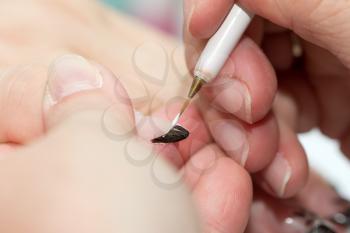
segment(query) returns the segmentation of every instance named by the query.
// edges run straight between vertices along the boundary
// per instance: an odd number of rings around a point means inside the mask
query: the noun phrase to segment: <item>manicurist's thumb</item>
[[[350,28],[350,2],[342,0],[337,1],[331,0],[247,0],[242,0],[241,4],[256,14],[265,18],[276,24],[290,29],[300,36],[304,39],[328,50],[336,56],[346,65],[350,68],[350,49],[348,45],[348,42],[350,38],[350,31],[345,29]]]

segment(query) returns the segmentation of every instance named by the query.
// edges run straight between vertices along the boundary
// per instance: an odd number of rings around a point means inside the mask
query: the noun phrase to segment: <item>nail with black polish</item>
[[[175,143],[181,141],[185,139],[189,136],[189,131],[182,127],[178,125],[176,125],[166,134],[152,140],[152,143]]]
[[[293,223],[295,227],[297,223],[298,224],[300,229],[300,224],[304,225],[306,229],[310,229],[305,231],[307,233],[335,233],[335,232],[332,228],[330,222],[326,220],[321,218],[317,215],[316,214],[304,209],[300,209],[300,210],[294,212],[294,217],[290,218],[289,223]],[[295,219],[294,220],[294,221],[291,220]]]
[[[329,227],[324,224],[320,224],[316,226],[309,232],[307,233],[334,233],[336,232]]]

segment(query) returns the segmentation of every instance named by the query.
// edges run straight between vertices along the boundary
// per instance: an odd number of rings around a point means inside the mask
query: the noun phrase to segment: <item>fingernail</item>
[[[263,193],[263,199],[254,201],[252,205],[249,227],[250,232],[267,232],[310,233],[334,233],[335,226],[328,221],[322,218],[316,214],[305,209],[298,205],[298,203],[291,200],[286,201],[284,200],[275,199]],[[256,224],[257,222],[261,224]]]
[[[247,87],[241,81],[237,80],[230,79],[221,84],[223,88],[219,88],[220,91],[213,101],[213,104],[218,106],[227,112],[232,114],[245,121],[252,124],[252,115],[251,111],[252,107],[251,104],[252,102],[250,93]]]
[[[311,229],[312,230],[308,232],[310,233],[335,233],[335,231],[328,226],[324,224],[319,224],[321,225],[318,225]]]
[[[269,186],[279,197],[283,197],[285,193],[286,188],[290,179],[292,175],[292,170],[290,165],[288,161],[284,158],[283,154],[279,153],[278,153],[274,160],[271,164],[263,173],[264,178],[266,182],[267,182]]]
[[[101,88],[103,83],[103,79],[100,73],[97,68],[90,64],[87,60],[80,56],[76,55],[66,55],[61,57],[54,61],[51,67],[49,72],[48,87],[48,95],[51,103],[49,104],[53,105],[57,103],[66,97],[83,91],[91,90]]]
[[[332,218],[331,216],[332,223],[333,222],[340,225],[350,227],[350,208],[346,210],[345,211],[334,214]]]
[[[249,145],[248,140],[243,127],[236,122],[231,120],[218,120],[213,122],[209,122],[209,127],[215,140],[222,148],[226,153],[243,166],[245,166],[248,158],[249,150]]]

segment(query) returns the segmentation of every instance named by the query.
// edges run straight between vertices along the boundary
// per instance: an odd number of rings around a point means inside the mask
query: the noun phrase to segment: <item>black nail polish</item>
[[[152,143],[175,143],[181,141],[185,139],[189,136],[189,131],[182,127],[178,125],[176,125],[166,134],[160,137],[156,138],[152,140]]]
[[[327,226],[323,224],[321,224],[316,226],[308,233],[334,233],[336,232]]]
[[[350,208],[344,211],[345,212],[340,212],[335,214],[331,217],[331,221],[337,224],[344,226],[350,226]]]
[[[335,232],[331,227],[331,223],[324,219],[322,219],[317,215],[314,213],[304,209],[300,209],[300,210],[294,212],[294,218],[299,218],[300,221],[301,219],[303,223],[307,229],[312,229],[308,231],[306,232],[308,233],[335,233]]]

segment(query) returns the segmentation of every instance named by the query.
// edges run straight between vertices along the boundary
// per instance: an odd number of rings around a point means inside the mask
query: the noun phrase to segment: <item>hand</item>
[[[250,222],[246,231],[248,233],[258,233],[283,232],[287,233],[298,232],[337,232],[341,233],[346,232],[350,224],[350,217],[349,213],[350,207],[350,202],[341,197],[336,190],[315,172],[312,171],[306,186],[295,198],[287,200],[281,200],[273,198],[260,190],[256,189],[254,200],[252,207]],[[324,231],[326,228],[320,229],[320,225],[328,227],[332,231]]]
[[[301,148],[295,137],[295,133],[306,131],[317,126],[327,135],[340,141],[344,153],[350,155],[349,141],[350,111],[348,110],[349,84],[350,53],[348,42],[350,35],[348,31],[343,29],[349,20],[349,3],[345,1],[340,1],[335,4],[331,1],[291,1],[287,0],[279,1],[257,1],[245,0],[239,2],[245,7],[258,15],[233,53],[217,79],[203,92],[202,97],[211,105],[217,108],[215,116],[223,116],[258,125],[262,128],[265,126],[264,137],[259,137],[261,144],[269,146],[260,147],[257,153],[251,152],[245,166],[250,171],[255,171],[250,164],[255,162],[264,164],[258,159],[264,157],[264,161],[270,161],[272,151],[276,150],[271,145],[279,145],[278,154],[288,160],[289,155],[293,153],[295,161],[288,164],[304,164],[305,160],[302,150],[292,152],[282,147],[289,145],[293,148]],[[232,0],[212,1],[186,0],[185,5],[185,41],[187,48],[187,64],[192,69],[208,38],[215,32],[234,3]],[[269,112],[274,103],[274,112],[278,119],[278,133],[272,128],[266,128],[267,119],[271,119]],[[281,175],[283,169],[278,169],[276,159],[271,164],[275,169],[263,167],[264,171],[262,177],[268,172],[271,176],[279,170]],[[298,49],[298,40],[303,53],[303,57],[295,58],[297,54],[293,54],[293,47]],[[218,134],[214,139],[225,150],[223,140],[227,136]],[[291,168],[291,174],[304,179],[306,176],[298,175],[304,169]],[[295,182],[302,184],[301,179],[292,179],[286,187]],[[277,77],[279,82],[279,92],[275,100],[276,88]],[[295,191],[303,185],[298,185],[291,189]],[[265,21],[258,16],[265,18],[271,22]],[[272,68],[278,72],[276,76]],[[268,181],[272,178],[264,177]],[[290,136],[286,137],[286,131]]]
[[[72,222],[80,223],[85,218],[90,220],[78,227],[88,228],[92,231],[99,227],[110,226],[109,222],[102,222],[107,216],[102,217],[101,222],[91,221],[90,216],[80,214],[95,210],[95,206],[101,206],[101,200],[114,203],[115,199],[105,198],[108,193],[118,200],[128,203],[134,201],[118,194],[116,189],[127,180],[134,177],[133,170],[145,177],[134,183],[146,189],[136,192],[137,196],[161,192],[157,187],[146,185],[144,179],[150,178],[150,171],[170,172],[169,176],[159,176],[166,180],[177,180],[167,166],[159,159],[160,163],[152,163],[137,169],[124,161],[117,161],[115,167],[114,156],[125,158],[125,151],[121,152],[118,144],[107,135],[101,133],[101,119],[94,118],[89,121],[80,119],[80,106],[86,106],[97,112],[101,112],[100,107],[110,101],[119,103],[130,99],[133,106],[139,111],[148,114],[166,103],[171,103],[174,96],[179,96],[179,89],[185,92],[190,80],[177,78],[178,74],[174,69],[170,69],[164,83],[151,82],[141,79],[135,68],[132,58],[136,48],[143,45],[145,41],[164,41],[161,46],[169,55],[177,48],[178,44],[161,34],[156,33],[111,12],[92,1],[32,1],[22,2],[19,9],[16,1],[1,1],[0,16],[6,24],[0,24],[1,31],[9,37],[1,38],[5,50],[0,56],[1,77],[0,100],[2,109],[0,125],[1,155],[5,157],[3,173],[2,187],[13,199],[0,199],[9,203],[3,209],[14,210],[4,218],[8,225],[3,224],[6,233],[16,226],[26,228],[26,232],[41,232],[55,231],[57,227],[68,228]],[[193,107],[188,113],[188,120],[185,124],[192,132],[191,138],[175,147],[171,145],[160,149],[163,155],[184,171],[184,179],[191,189],[200,211],[205,230],[211,230],[242,232],[247,224],[252,193],[250,177],[241,167],[231,160],[214,144],[197,109]],[[123,96],[124,90],[115,97],[98,106],[91,99],[91,95],[86,92],[65,98],[62,103],[52,106],[51,113],[43,118],[42,102],[46,87],[48,66],[53,58],[67,52],[78,52],[93,60],[111,67],[129,94]],[[165,208],[176,214],[171,218],[168,214],[163,217],[176,220],[176,228],[166,222],[163,227],[178,231],[181,224],[178,219],[181,211],[173,210],[167,205],[179,202],[179,208],[185,207],[183,217],[193,224],[196,222],[192,214],[191,203],[181,187],[174,191],[174,198],[163,205],[157,200],[155,208],[139,204],[134,212],[157,211],[161,213]],[[138,54],[141,59],[137,65],[151,72],[162,73],[159,64],[165,58],[156,50],[142,47]],[[158,111],[159,117],[174,117],[166,114],[176,109],[170,104],[168,108]],[[181,51],[179,55],[174,54],[173,58],[179,65],[177,71],[183,71]],[[23,192],[13,193],[14,187],[22,187],[22,181],[31,186]],[[44,208],[50,205],[40,200],[54,199],[58,205],[48,209]],[[76,206],[77,199],[88,199],[90,204]],[[208,196],[207,187],[221,190]],[[86,69],[73,72],[79,77],[86,73]],[[33,229],[28,224],[39,221],[41,225]],[[107,214],[123,214],[117,209],[112,209]],[[19,174],[25,174],[23,179],[7,179],[11,176],[19,177]],[[108,190],[99,186],[109,183],[113,186]],[[16,214],[22,206],[29,206],[26,211]],[[74,122],[64,120],[66,115],[72,115]],[[131,149],[141,150],[138,141]],[[94,190],[102,190],[94,197],[90,197]],[[120,173],[120,169],[125,167],[131,170]],[[93,167],[93,163],[110,174]],[[84,187],[77,185],[74,189],[75,183],[85,183]],[[40,156],[47,153],[51,160]],[[55,219],[60,220],[61,226],[57,226]],[[65,164],[72,169],[64,171]],[[11,157],[15,157],[18,162],[12,162]],[[154,223],[162,222],[164,218],[160,218]],[[39,21],[41,30],[36,30]],[[159,193],[153,196],[162,199]],[[45,223],[52,226],[45,229]],[[58,169],[61,176],[55,175]],[[58,210],[59,206],[67,211]],[[109,88],[114,88],[114,84],[110,84]],[[142,154],[148,151],[142,148]],[[25,7],[26,13],[20,12]],[[144,59],[152,56],[152,60]],[[97,180],[95,184],[88,183]],[[60,197],[55,194],[63,193]],[[228,211],[222,212],[223,207]],[[66,212],[77,213],[70,215]],[[18,199],[22,199],[21,206]],[[189,228],[196,227],[190,224]]]
[[[225,152],[242,165],[250,172],[254,174],[255,180],[263,189],[276,196],[283,197],[290,197],[297,193],[304,185],[308,174],[305,154],[297,138],[294,126],[289,119],[297,116],[282,94],[276,97],[277,85],[277,77],[272,65],[259,46],[263,40],[263,21],[258,18],[247,32],[247,37],[243,38],[231,55],[218,77],[202,91],[201,100],[202,112],[215,141]],[[207,40],[216,30],[232,6],[233,1],[190,1],[185,1],[185,32],[186,54],[188,67],[192,69]],[[244,147],[237,147],[241,150],[234,150],[241,141],[231,140],[232,135],[237,135],[237,131],[242,133],[242,129],[247,129],[241,137],[249,149],[242,153]],[[276,98],[276,114],[270,112]],[[217,122],[221,122],[222,127],[217,127]],[[294,114],[289,114],[290,110]]]
[[[348,9],[350,4],[346,1],[339,1],[335,4],[331,1],[292,1],[288,0],[278,1],[261,1],[245,0],[240,3],[249,10],[277,25],[257,19],[248,33],[260,44],[274,67],[278,72],[278,77],[284,92],[289,93],[282,101],[284,105],[282,112],[295,114],[288,118],[291,125],[298,131],[305,131],[315,126],[319,127],[327,135],[340,141],[345,154],[350,155],[350,146],[349,122],[350,111],[347,107],[349,84],[348,74],[350,66],[350,50],[348,44],[349,32],[345,29],[350,15]],[[186,12],[187,20],[186,40],[188,44],[198,46],[213,34],[233,4],[233,1],[213,1],[187,1],[187,8]],[[293,65],[292,39],[294,34],[298,35],[304,54],[298,70]],[[271,108],[269,102],[263,101],[266,97],[258,95],[257,99],[261,99],[260,106],[254,106],[254,96],[260,93],[250,87],[252,98],[252,114],[260,108]],[[234,63],[238,63],[233,74],[242,79],[249,76],[240,74],[239,70],[243,70],[244,57],[236,55]],[[254,82],[262,88],[267,88],[275,83],[274,77],[268,74],[262,83]],[[247,61],[248,66],[255,67],[254,63]],[[239,48],[232,54],[239,54]],[[266,69],[261,68],[257,75]],[[262,67],[266,60],[260,62]],[[224,101],[218,105],[225,105]]]
[[[0,196],[0,232],[26,232],[30,233],[65,232],[69,233],[80,232],[94,233],[99,232],[176,232],[180,229],[184,232],[200,232],[195,209],[186,187],[181,183],[169,190],[156,184],[150,173],[152,167],[148,164],[137,166],[128,160],[126,150],[134,157],[148,155],[153,158],[152,148],[138,139],[134,133],[134,115],[131,103],[120,82],[109,72],[100,66],[94,65],[79,56],[67,55],[56,60],[48,72],[40,66],[28,66],[24,69],[14,69],[2,76],[0,87],[1,121],[0,133],[2,142],[0,146],[0,182],[2,189]],[[158,158],[155,176],[165,180],[178,180],[177,172],[161,159]]]

